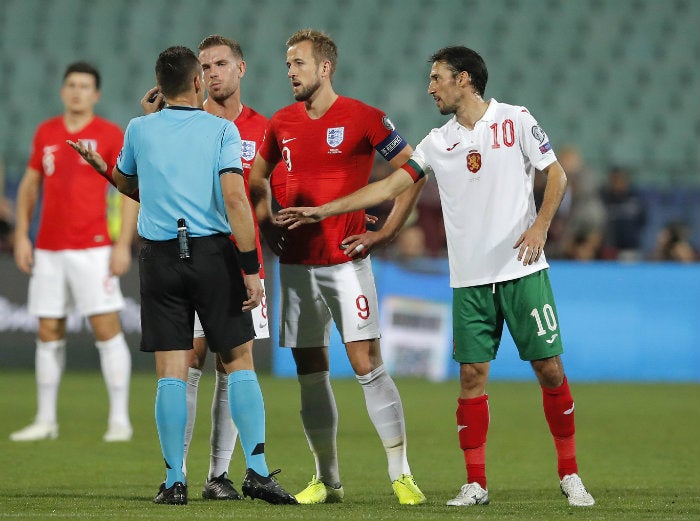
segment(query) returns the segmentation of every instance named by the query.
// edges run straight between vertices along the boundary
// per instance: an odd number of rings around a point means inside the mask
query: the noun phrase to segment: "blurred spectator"
[[[698,261],[698,255],[694,250],[689,240],[690,232],[688,226],[680,222],[674,221],[666,224],[658,233],[655,246],[650,259],[657,261],[667,261],[682,262],[686,263]]]
[[[12,251],[13,246],[14,212],[14,208],[13,204],[4,194],[5,181],[4,174],[4,163],[0,157],[0,253],[7,253]]]
[[[565,259],[580,261],[603,260],[615,260],[617,257],[617,251],[604,244],[604,236],[602,230],[598,228],[586,227],[579,227],[567,240],[566,244],[565,255]]]
[[[425,234],[422,228],[416,224],[402,229],[395,241],[396,258],[399,260],[409,260],[424,257],[426,253],[425,242]]]
[[[585,163],[578,148],[573,145],[564,145],[557,152],[557,157],[567,176],[568,182],[567,191],[550,227],[546,247],[547,258],[571,258],[571,249],[580,246],[580,241],[590,233],[597,234],[605,226],[605,209],[599,194],[599,185],[597,173],[588,167]],[[535,203],[538,210],[542,200],[547,177],[538,173],[535,179],[534,188]]]
[[[433,180],[428,181],[425,185],[422,191],[416,206],[418,213],[418,224],[424,232],[425,240],[426,255],[432,257],[446,257],[447,253],[447,245],[442,211],[437,183]]]
[[[572,260],[584,261],[599,260],[605,258],[603,250],[603,234],[598,228],[580,228],[571,238],[568,242],[566,248],[566,258]]]
[[[409,216],[408,221],[394,240],[385,250],[386,251],[385,258],[397,264],[406,270],[428,273],[442,273],[447,274],[448,266],[444,259],[430,256],[426,247],[427,237],[425,230],[417,221],[414,216]]]
[[[630,174],[625,167],[616,166],[609,169],[607,184],[601,192],[602,199],[606,209],[607,219],[604,241],[605,246],[612,248],[616,253],[615,257],[620,260],[633,261],[641,259],[641,241],[647,218],[643,199],[631,183]]]
[[[13,222],[13,214],[14,214],[12,202],[3,196],[4,197],[0,197],[0,253],[8,253],[12,251],[13,245],[13,231],[14,227]]]

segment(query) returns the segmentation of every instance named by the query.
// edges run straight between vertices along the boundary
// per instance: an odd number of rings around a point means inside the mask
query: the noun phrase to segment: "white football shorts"
[[[310,265],[280,264],[281,304],[280,345],[286,347],[323,347],[329,345],[332,322],[335,322],[344,343],[380,338],[378,301],[370,258],[366,257],[335,265],[324,266]]]
[[[28,301],[28,311],[32,315],[44,318],[64,318],[75,309],[83,316],[89,316],[122,310],[124,303],[118,277],[109,275],[109,264],[112,247],[107,246],[77,250],[60,250],[56,251],[36,249],[34,253],[34,264],[29,284]]]
[[[263,297],[259,306],[251,311],[255,330],[255,339],[269,338],[270,336],[268,322],[266,299],[265,293],[263,293]],[[195,311],[194,322],[194,327],[193,334],[194,338],[204,338],[205,336],[201,322],[197,313]],[[264,280],[260,279],[264,291],[265,287]]]

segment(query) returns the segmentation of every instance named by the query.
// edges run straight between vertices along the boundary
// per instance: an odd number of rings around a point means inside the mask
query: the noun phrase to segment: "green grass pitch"
[[[4,371],[0,377],[0,519],[161,519],[165,520],[256,519],[352,520],[356,519],[601,520],[700,520],[700,385],[572,383],[577,415],[577,439],[580,473],[597,502],[593,508],[571,508],[559,491],[553,444],[542,413],[539,386],[534,382],[494,382],[489,386],[491,422],[486,456],[491,505],[465,508],[445,507],[445,501],[455,495],[465,478],[462,454],[458,447],[455,418],[458,382],[431,383],[415,379],[397,379],[407,418],[409,459],[414,475],[429,501],[418,507],[400,507],[391,492],[384,452],[365,411],[362,391],[354,379],[333,382],[340,414],[339,455],[346,500],[341,505],[273,506],[260,501],[214,502],[201,500],[201,489],[209,464],[209,412],[213,375],[205,373],[200,384],[198,419],[188,462],[190,504],[184,507],[160,506],[150,502],[165,474],[153,417],[156,378],[153,374],[135,373],[131,391],[131,411],[136,435],[131,443],[109,444],[100,441],[106,425],[106,393],[99,373],[70,372],[64,376],[59,399],[60,436],[57,440],[31,443],[11,443],[7,434],[30,423],[36,409],[33,373]],[[302,490],[314,472],[313,461],[300,425],[298,387],[295,379],[260,378],[267,409],[267,456],[270,469],[283,468],[278,481],[291,492]],[[238,489],[244,472],[243,458],[237,445],[230,473]]]

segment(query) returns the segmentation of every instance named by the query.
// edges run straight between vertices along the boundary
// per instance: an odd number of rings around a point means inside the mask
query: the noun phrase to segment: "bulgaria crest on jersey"
[[[466,157],[467,167],[469,171],[475,174],[480,170],[482,164],[482,160],[481,155],[478,151],[470,150]]]
[[[247,161],[251,161],[255,157],[256,151],[256,144],[254,141],[246,140],[242,140],[242,147],[241,154],[243,159]]]
[[[343,142],[344,138],[344,127],[336,127],[332,128],[327,128],[327,144],[331,147],[335,148],[339,146]]]

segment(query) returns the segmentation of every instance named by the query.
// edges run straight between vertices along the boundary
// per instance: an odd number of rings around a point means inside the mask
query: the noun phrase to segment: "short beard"
[[[319,89],[320,85],[320,81],[317,80],[314,84],[309,86],[305,88],[299,92],[294,94],[295,101],[306,101],[312,97],[315,92]]]
[[[443,115],[447,115],[454,114],[456,111],[456,107],[451,106],[443,105],[443,107],[439,108],[439,112]]]
[[[221,90],[217,93],[208,92],[208,96],[218,103],[222,103],[229,98],[235,93],[235,89],[228,89],[224,90]]]

